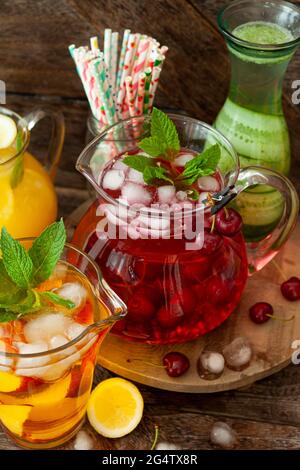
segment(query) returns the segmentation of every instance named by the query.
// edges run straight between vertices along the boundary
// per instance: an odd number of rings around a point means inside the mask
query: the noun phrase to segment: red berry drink
[[[97,261],[107,282],[128,306],[128,313],[125,319],[114,326],[114,333],[128,339],[156,344],[177,343],[192,340],[216,328],[228,318],[238,304],[247,279],[247,261],[244,240],[241,231],[241,217],[232,209],[222,209],[215,217],[211,215],[210,196],[223,188],[222,176],[217,169],[212,174],[201,176],[189,185],[172,184],[172,180],[181,182],[180,176],[185,170],[187,163],[196,158],[196,152],[182,147],[173,161],[157,160],[160,170],[149,178],[127,164],[128,152],[113,159],[103,169],[99,182],[103,194],[89,209],[76,230],[74,241]],[[185,233],[187,221],[193,228],[200,213],[202,213],[202,240],[197,231],[193,239]],[[129,156],[151,160],[150,156],[137,148],[130,151]],[[107,235],[107,222],[114,231],[114,236]],[[187,219],[181,218],[187,211]],[[187,244],[194,244],[190,250]]]

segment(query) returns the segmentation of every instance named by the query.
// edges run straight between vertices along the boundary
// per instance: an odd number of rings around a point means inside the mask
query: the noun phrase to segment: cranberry
[[[165,366],[167,374],[171,377],[178,377],[182,375],[189,369],[190,365],[189,359],[183,354],[179,352],[170,352],[163,357],[163,365]]]
[[[216,216],[215,227],[219,233],[225,236],[232,237],[238,233],[241,230],[243,223],[241,216],[233,209],[230,208],[225,210],[223,209],[218,212]]]
[[[210,233],[210,229],[208,230],[205,229],[204,236],[204,241],[201,253],[205,255],[210,255],[214,253],[220,246],[222,242],[222,238],[218,233],[214,232]]]
[[[229,281],[221,279],[221,278],[217,276],[213,276],[210,281],[207,289],[208,299],[215,304],[221,304],[227,302],[229,298],[231,291],[231,286]]]
[[[253,322],[257,324],[261,324],[266,322],[270,319],[273,314],[273,308],[269,303],[263,302],[258,302],[252,306],[249,310],[249,314],[250,318]]]
[[[195,296],[194,295],[191,289],[187,288],[183,288],[178,292],[173,295],[170,301],[170,306],[171,310],[174,306],[175,309],[179,307],[180,308],[181,307],[185,314],[189,314],[193,312],[196,302]]]
[[[131,298],[128,303],[128,315],[131,319],[135,319],[139,321],[145,321],[149,319],[153,316],[155,311],[155,307],[151,300],[147,296],[144,292],[140,292],[136,291]]]
[[[285,282],[281,285],[281,290],[282,294],[287,300],[291,301],[295,301],[300,300],[300,279],[296,277],[291,277],[290,279]]]
[[[184,313],[181,307],[177,304],[170,304],[170,305],[166,307],[166,306],[161,307],[158,312],[156,318],[158,322],[161,327],[167,329],[171,329],[175,327],[182,321],[184,317]]]

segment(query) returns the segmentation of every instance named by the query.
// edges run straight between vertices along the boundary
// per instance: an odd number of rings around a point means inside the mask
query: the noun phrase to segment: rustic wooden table
[[[0,79],[6,82],[7,106],[23,114],[43,104],[50,104],[64,113],[67,127],[66,138],[60,169],[56,181],[61,215],[67,216],[87,198],[88,194],[84,180],[74,170],[74,163],[84,144],[88,108],[71,60],[68,55],[67,46],[74,42],[78,45],[85,43],[90,36],[101,33],[106,26],[122,31],[126,27],[153,35],[161,42],[169,46],[170,50],[157,97],[158,106],[184,110],[189,114],[211,123],[226,98],[229,80],[229,60],[223,40],[217,29],[215,18],[217,10],[230,0],[111,0],[16,0],[1,0],[0,31],[1,38],[0,57]],[[129,436],[118,440],[108,440],[95,435],[87,424],[86,429],[93,435],[96,449],[149,449],[153,440],[155,423],[160,427],[160,441],[173,443],[182,449],[211,449],[209,434],[212,423],[222,419],[232,425],[239,435],[239,449],[300,449],[300,367],[292,365],[279,373],[244,390],[208,395],[192,395],[162,391],[140,386],[145,402],[145,413],[141,425]],[[293,166],[290,177],[300,192],[300,108],[291,103],[291,81],[299,78],[300,56],[298,52],[289,68],[285,81],[284,104],[291,135],[293,150]],[[36,155],[43,154],[47,123],[43,123],[33,137],[32,146]],[[4,435],[0,433],[0,449],[16,449]],[[96,380],[109,376],[108,372],[97,369]],[[70,441],[63,449],[73,449],[74,442]],[[300,0],[294,1],[300,5]]]

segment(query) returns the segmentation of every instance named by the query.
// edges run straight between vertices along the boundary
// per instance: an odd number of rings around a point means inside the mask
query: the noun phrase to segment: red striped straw
[[[139,74],[144,70],[150,44],[150,40],[145,38],[140,41],[138,48],[137,55],[137,59],[135,62],[132,73],[133,83],[133,87],[135,91],[137,90],[138,86]]]
[[[125,93],[125,81],[126,77],[130,75],[133,60],[135,51],[137,38],[135,34],[130,34],[129,37],[126,51],[125,56],[123,69],[120,82],[120,87],[118,92],[117,101],[118,110],[119,114],[123,117],[123,104]]]

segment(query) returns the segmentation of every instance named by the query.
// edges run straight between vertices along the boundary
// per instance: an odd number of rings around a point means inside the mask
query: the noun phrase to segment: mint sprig
[[[172,162],[180,149],[180,143],[178,133],[175,125],[171,119],[166,114],[154,107],[152,112],[150,129],[151,133],[151,136],[145,138],[139,142],[138,146],[143,150],[153,157],[161,157],[161,158]]]
[[[163,182],[167,182],[170,184],[174,185],[174,183],[172,179],[168,174],[167,170],[163,167],[159,167],[159,166],[155,167],[147,166],[143,172],[144,181],[148,184],[153,186],[154,185],[159,185]]]
[[[7,322],[21,317],[27,314],[35,312],[39,310],[49,302],[69,309],[75,307],[75,304],[71,301],[64,299],[52,291],[40,292],[35,288],[50,277],[63,251],[66,239],[66,233],[64,225],[62,221],[52,224],[37,238],[28,253],[19,241],[15,240],[8,232],[6,228],[2,228],[0,244],[2,259],[0,259],[0,322]]]
[[[206,176],[210,175],[214,173],[219,162],[221,156],[221,152],[219,144],[214,144],[203,152],[197,155],[191,160],[186,163],[184,170],[177,178],[178,181],[183,182],[187,186],[191,186],[198,178],[202,176]]]

